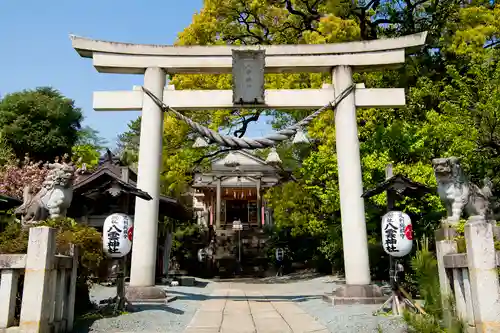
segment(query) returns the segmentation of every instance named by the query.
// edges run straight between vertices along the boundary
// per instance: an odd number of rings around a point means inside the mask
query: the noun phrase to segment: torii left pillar
[[[144,94],[141,118],[137,187],[145,191],[153,198],[148,201],[136,197],[134,222],[133,245],[131,268],[130,283],[127,292],[127,299],[132,300],[164,298],[165,294],[162,288],[155,288],[155,280],[157,245],[160,186],[160,177],[162,158],[163,111],[150,97]],[[155,67],[146,69],[144,76],[144,87],[162,100],[166,81],[166,74],[162,68]]]

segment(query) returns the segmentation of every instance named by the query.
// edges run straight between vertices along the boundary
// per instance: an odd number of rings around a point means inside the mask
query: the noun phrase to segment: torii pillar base
[[[128,302],[133,305],[143,303],[164,304],[173,301],[175,297],[167,294],[164,288],[157,286],[127,286],[125,296]]]
[[[384,304],[387,300],[387,296],[384,296],[382,288],[373,284],[368,285],[344,285],[339,287],[332,293],[326,293],[322,296],[323,300],[333,305],[341,305],[364,304]]]

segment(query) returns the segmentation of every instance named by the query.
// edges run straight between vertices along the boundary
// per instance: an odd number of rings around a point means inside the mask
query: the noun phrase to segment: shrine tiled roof
[[[374,188],[368,190],[363,193],[362,197],[368,198],[386,191],[390,191],[401,197],[417,197],[422,196],[428,193],[433,193],[435,190],[423,184],[414,181],[401,175],[396,175],[380,183]]]
[[[75,182],[73,187],[75,194],[84,196],[104,191],[113,185],[117,185],[125,192],[133,196],[141,198],[145,200],[152,200],[151,196],[146,192],[138,188],[136,182],[137,176],[134,170],[124,164],[108,150],[100,159],[99,163],[96,169],[79,176]],[[168,215],[172,214],[178,217],[186,217],[190,216],[189,210],[176,199],[168,196],[160,196],[160,210]],[[129,178],[127,182],[122,179],[122,172],[124,169],[128,172]]]
[[[0,195],[0,209],[1,211],[5,211],[21,205],[22,203],[22,201],[16,198],[4,195]]]

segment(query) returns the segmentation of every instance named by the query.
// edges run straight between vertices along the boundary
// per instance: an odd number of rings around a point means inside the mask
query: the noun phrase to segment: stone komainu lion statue
[[[438,193],[447,210],[447,215],[448,223],[455,225],[459,222],[461,216],[464,209],[469,216],[483,216],[487,219],[491,215],[490,202],[492,195],[492,183],[487,177],[484,181],[484,187],[480,189],[479,187],[468,180],[461,167],[458,158],[454,157],[448,158],[437,158],[432,160],[433,167],[438,187]]]
[[[48,165],[49,171],[46,177],[39,192],[33,195],[30,184],[24,188],[23,200],[23,204],[15,210],[15,214],[20,217],[22,225],[29,225],[49,218],[54,219],[66,216],[66,212],[70,205],[72,200],[73,192],[72,186],[76,175],[81,169],[77,170],[74,164],[70,162],[66,163],[66,154],[60,164],[57,158],[55,162]]]

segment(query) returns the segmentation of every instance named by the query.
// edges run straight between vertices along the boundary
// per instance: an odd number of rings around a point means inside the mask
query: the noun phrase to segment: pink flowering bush
[[[9,196],[20,199],[23,199],[23,191],[26,185],[31,186],[31,192],[35,193],[39,191],[46,176],[49,170],[44,162],[35,162],[31,160],[26,156],[23,162],[16,160],[9,161],[0,168],[0,194]]]

